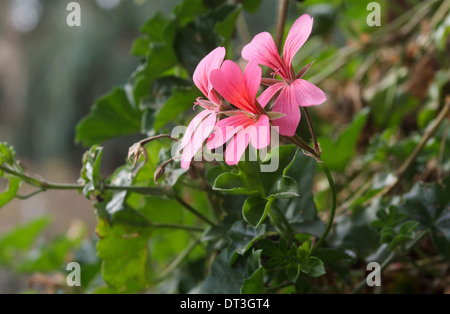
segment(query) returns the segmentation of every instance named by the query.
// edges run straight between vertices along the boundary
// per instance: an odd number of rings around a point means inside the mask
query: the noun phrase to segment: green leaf
[[[405,213],[410,219],[417,221],[419,225],[418,229],[426,229],[430,231],[432,241],[440,254],[450,261],[450,250],[447,249],[450,247],[450,193],[448,193],[450,185],[450,177],[445,177],[441,183],[436,182],[432,183],[416,183],[411,190],[411,191],[404,195],[404,203],[399,206],[401,212]]]
[[[100,167],[102,158],[103,148],[95,145],[89,149],[83,156],[82,163],[83,161],[83,166],[80,173],[80,178],[83,185],[84,185],[83,190],[84,195],[89,198],[91,193],[95,191],[100,189],[101,184],[103,183],[103,179],[100,174]]]
[[[30,249],[32,245],[36,240],[38,236],[50,223],[50,219],[47,217],[42,217],[22,225],[16,227],[4,234],[0,235],[0,264],[5,265],[12,265],[14,261],[18,256],[19,254],[24,252]]]
[[[276,243],[268,239],[262,239],[257,242],[258,249],[259,247],[262,251],[262,254],[269,257],[278,256],[280,255],[280,252],[275,244]]]
[[[328,138],[320,138],[319,141],[323,152],[322,159],[327,165],[330,170],[343,171],[350,160],[353,156],[356,148],[357,141],[364,126],[365,126],[369,113],[369,109],[366,108],[359,112],[354,118],[352,122],[339,136],[336,141],[332,141]]]
[[[91,108],[91,112],[80,121],[76,128],[76,142],[89,146],[101,143],[107,140],[120,136],[138,133],[141,129],[142,111],[132,105],[126,91],[121,87],[115,87],[113,91],[97,100]]]
[[[211,272],[199,289],[199,293],[204,294],[236,294],[240,293],[243,281],[248,277],[248,273],[246,263],[246,259],[242,257],[237,259],[232,265],[229,260],[229,256],[230,252],[227,250],[223,250],[214,260],[211,266]]]
[[[289,281],[293,282],[294,284],[297,280],[299,276],[302,269],[302,266],[299,264],[291,264],[287,266],[286,271],[286,275]]]
[[[102,273],[104,281],[113,288],[122,293],[137,292],[147,287],[150,273],[148,248],[147,243],[150,235],[148,229],[144,228],[138,228],[117,224],[110,226],[105,220],[100,220],[97,227],[96,231],[99,237],[97,245],[98,256],[102,259]]]
[[[76,248],[82,243],[82,239],[86,236],[87,227],[82,224],[71,229],[71,233],[58,236],[53,239],[48,243],[45,243],[29,253],[22,262],[21,260],[16,267],[19,272],[49,272],[59,268],[63,268],[67,265],[67,261],[71,258],[72,252]]]
[[[261,265],[261,250],[253,250],[250,256],[247,257],[247,270],[251,277],[244,279],[241,289],[241,293],[246,294],[264,293],[264,278],[263,269]]]
[[[224,173],[218,176],[214,183],[213,189],[219,191],[226,192],[230,194],[247,194],[245,195],[257,194],[264,195],[264,192],[259,172],[259,166],[258,162],[247,161],[243,161],[238,164],[239,173],[234,173],[230,172]]]
[[[260,268],[252,274],[249,278],[245,279],[244,280],[240,292],[243,294],[259,294],[264,292],[264,280],[263,269],[261,266]]]
[[[242,213],[245,220],[251,225],[256,228],[259,227],[266,217],[270,209],[271,204],[273,200],[267,201],[259,196],[251,196],[244,202]]]
[[[311,242],[312,241],[306,241],[302,243],[302,244],[298,249],[296,254],[300,261],[303,262],[307,260],[311,252],[312,247]]]
[[[208,9],[204,5],[202,0],[185,0],[176,5],[172,11],[173,14],[175,15],[179,25],[182,27],[192,21],[197,16],[205,12]]]
[[[325,274],[325,270],[323,262],[318,258],[316,257],[309,257],[306,263],[302,264],[302,266],[301,271],[307,274],[312,277],[319,277]]]
[[[225,3],[214,9],[207,11],[205,14],[197,15],[194,20],[187,24],[183,27],[178,29],[175,41],[175,48],[177,56],[182,65],[186,68],[191,77],[199,62],[210,52],[218,46],[224,45],[229,39],[232,33],[232,27],[237,17],[238,6]]]
[[[177,87],[173,88],[171,97],[167,101],[164,105],[158,112],[155,118],[154,127],[155,131],[159,130],[168,123],[173,121],[177,121],[177,119],[180,115],[184,115],[188,109],[192,109],[194,105],[196,98],[202,95],[196,87],[194,86],[189,88],[185,88]]]
[[[11,177],[7,180],[9,180],[6,190],[1,193],[0,194],[0,208],[7,204],[8,203],[13,199],[14,199],[17,194],[17,193],[22,181],[19,178],[15,177]]]
[[[293,178],[287,176],[283,176],[283,177],[276,181],[274,183],[270,191],[269,192],[269,196],[281,199],[285,199],[296,198],[300,197],[300,194],[297,183]]]
[[[236,221],[231,228],[227,233],[227,234],[231,241],[230,245],[229,250],[232,255],[230,261],[231,265],[235,262],[240,255],[244,255],[253,245],[257,240],[264,236],[265,230],[265,226],[263,225],[256,229],[252,227],[246,226],[240,221]]]

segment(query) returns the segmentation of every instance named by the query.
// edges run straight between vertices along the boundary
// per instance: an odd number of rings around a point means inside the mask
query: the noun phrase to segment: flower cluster
[[[198,98],[195,103],[205,109],[199,112],[189,124],[179,147],[179,151],[183,150],[181,157],[181,167],[187,169],[193,157],[202,147],[206,139],[208,149],[212,150],[226,144],[225,157],[226,164],[233,165],[238,163],[250,142],[255,149],[261,149],[267,147],[270,143],[270,125],[277,126],[281,135],[286,136],[293,136],[300,121],[301,113],[299,106],[319,105],[326,100],[326,95],[322,90],[302,78],[309,66],[295,73],[292,63],[294,56],[307,40],[312,30],[313,20],[309,15],[305,14],[296,20],[289,32],[284,46],[282,56],[280,56],[271,35],[266,32],[256,35],[250,43],[242,49],[242,58],[248,61],[243,73],[237,64],[232,61],[225,60],[225,48],[219,47],[210,52],[198,65],[193,76],[194,83],[207,99]],[[273,78],[262,78],[262,71],[260,65],[266,66],[273,69]],[[269,86],[257,98],[257,93],[261,84]],[[266,106],[273,99],[273,106]]]

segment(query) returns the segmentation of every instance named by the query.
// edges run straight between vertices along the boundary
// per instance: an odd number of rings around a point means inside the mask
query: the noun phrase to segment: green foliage
[[[354,154],[358,138],[367,120],[369,114],[369,110],[361,110],[354,118],[352,122],[339,136],[334,143],[328,138],[320,139],[321,147],[323,151],[322,159],[328,166],[332,170],[336,170],[343,171]]]
[[[0,193],[0,208],[8,203],[16,197],[18,191],[22,181],[21,179],[15,176],[11,176],[8,172],[6,172],[0,168],[0,177],[4,177],[8,179],[8,185],[5,191]],[[21,174],[22,169],[15,159],[15,152],[13,148],[6,143],[0,141],[0,166],[13,170]]]
[[[150,274],[149,263],[148,241],[150,234],[148,229],[131,227],[117,224],[113,226],[109,226],[107,222],[100,220],[96,230],[100,238],[97,244],[97,249],[98,255],[102,260],[102,266],[101,270],[104,281],[118,292],[125,293],[136,292],[141,290],[147,286]]]
[[[394,206],[390,206],[387,212],[385,210],[381,210],[377,212],[377,216],[379,220],[372,221],[371,226],[379,232],[381,237],[380,242],[388,244],[388,248],[392,250],[399,246],[412,240],[414,240],[415,236],[415,232],[413,231],[418,225],[418,223],[414,221],[404,221],[406,215],[398,212],[398,208]]]
[[[168,15],[158,12],[140,28],[141,35],[133,42],[131,52],[140,61],[129,80],[98,99],[76,128],[75,141],[91,148],[84,154],[78,185],[62,187],[81,191],[93,204],[98,221],[95,240],[87,238],[85,226],[45,241],[36,241],[50,222],[45,217],[14,228],[0,236],[0,264],[19,273],[64,273],[67,261],[77,261],[82,267],[82,288],[59,287],[57,292],[106,293],[266,293],[349,292],[361,278],[367,261],[383,262],[392,254],[400,264],[409,263],[404,272],[425,272],[427,279],[437,273],[432,264],[450,261],[450,177],[448,121],[442,122],[403,174],[397,172],[415,149],[443,106],[443,96],[448,93],[448,61],[445,44],[449,33],[448,18],[438,20],[427,0],[388,25],[387,13],[400,15],[399,9],[381,1],[383,28],[370,28],[365,21],[367,3],[308,0],[291,6],[290,18],[308,11],[315,19],[311,37],[294,60],[294,67],[316,60],[305,78],[326,91],[329,104],[325,111],[310,110],[322,152],[321,159],[329,168],[335,180],[339,207],[330,234],[324,236],[332,205],[329,199],[329,182],[323,173],[317,173],[318,161],[297,147],[283,142],[262,157],[247,149],[246,160],[233,167],[221,161],[193,162],[189,170],[181,169],[179,159],[171,160],[172,140],[160,139],[143,144],[134,166],[128,163],[118,167],[108,176],[101,176],[103,142],[132,134],[150,136],[169,131],[175,124],[187,125],[196,111],[192,110],[196,97],[204,97],[192,81],[192,74],[201,59],[219,45],[227,48],[228,58],[237,60],[247,31],[244,21],[265,5],[262,1],[185,0],[179,2]],[[0,208],[16,197],[22,182],[38,188],[35,193],[59,187],[24,172],[11,146],[0,142],[0,176],[8,187],[0,195]],[[312,138],[304,115],[298,133],[306,143]],[[391,283],[380,288],[387,292],[399,279],[391,271],[385,274]],[[427,21],[422,30],[409,23],[418,17]],[[153,174],[165,165],[164,173],[156,183]],[[411,81],[418,78],[423,86],[422,95]],[[397,178],[399,183],[388,193],[384,193]],[[431,242],[420,242],[425,235]]]
[[[449,226],[450,218],[450,194],[447,192],[450,185],[450,177],[446,177],[442,182],[427,183],[417,183],[408,193],[404,195],[404,202],[400,207],[400,211],[406,214],[408,218],[415,220],[420,224],[418,228],[428,230],[435,246],[439,253],[448,260],[450,259],[450,230]]]

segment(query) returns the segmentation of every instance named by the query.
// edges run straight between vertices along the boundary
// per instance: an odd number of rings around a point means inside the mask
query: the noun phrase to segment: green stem
[[[286,237],[292,241],[292,242],[296,242],[295,233],[292,228],[290,224],[284,215],[275,203],[272,202],[270,212],[270,216],[274,222],[274,223],[282,233],[285,233]],[[271,209],[273,208],[275,212],[274,213]]]
[[[189,231],[202,232],[204,231],[204,228],[197,227],[178,224],[162,223],[152,223],[152,227],[154,228],[165,229],[176,229]]]
[[[173,198],[181,205],[189,211],[205,222],[212,226],[215,226],[215,223],[201,213],[199,212],[177,195],[174,195]]]
[[[331,202],[332,200],[331,207],[330,216],[328,220],[328,222],[324,231],[322,235],[319,239],[315,246],[314,245],[313,251],[320,247],[328,234],[332,227],[336,210],[336,191],[333,179],[330,172],[329,171],[325,164],[322,162],[323,163],[319,163],[326,175],[330,187],[331,195]]]
[[[146,195],[164,195],[175,200],[192,213],[204,221],[212,226],[216,225],[210,220],[172,192],[162,188],[151,187],[131,186],[109,185],[105,185],[100,188],[103,190],[113,190],[120,191],[127,190],[125,191]],[[22,179],[25,182],[40,189],[34,192],[30,195],[25,196],[21,198],[27,198],[31,196],[47,190],[82,190],[84,186],[80,184],[70,184],[52,183],[44,181],[16,171],[2,165],[0,165],[0,170],[4,172]]]
[[[424,230],[408,245],[406,247],[405,252],[409,252],[412,248],[422,240],[428,232],[428,231]],[[394,252],[391,252],[390,254],[382,264],[380,268],[380,273],[396,258],[398,257],[398,253]],[[351,294],[355,294],[357,293],[365,287],[367,283],[366,280],[362,280],[358,285],[359,286],[355,287]]]
[[[320,158],[321,153],[319,145],[315,133],[310,115],[309,114],[307,107],[302,107],[303,110],[307,121],[311,136],[312,136],[314,150],[317,156],[318,155]]]
[[[200,242],[200,239],[195,239],[175,258],[172,262],[162,273],[156,280],[158,282],[162,281],[176,269]]]

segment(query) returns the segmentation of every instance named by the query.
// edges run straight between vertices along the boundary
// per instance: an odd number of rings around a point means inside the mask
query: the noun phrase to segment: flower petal
[[[195,70],[193,76],[193,80],[195,84],[205,96],[209,98],[211,95],[212,85],[209,79],[210,74],[212,70],[218,69],[222,63],[226,52],[224,47],[218,47],[212,51],[200,61]],[[211,100],[215,102],[215,99],[209,99]]]
[[[312,29],[313,23],[313,19],[308,14],[304,14],[297,19],[294,23],[290,30],[286,39],[283,51],[283,59],[287,67],[290,67],[294,56],[303,45],[306,41],[310,35]]]
[[[247,147],[249,143],[249,135],[244,128],[235,135],[227,145],[225,153],[225,160],[228,165],[235,165],[239,162]]]
[[[260,66],[255,62],[254,61],[250,61],[247,65],[244,71],[244,75],[243,78],[245,86],[249,100],[251,100],[253,104],[256,97],[257,92],[261,84],[262,70]]]
[[[253,120],[249,119],[247,115],[240,113],[239,115],[233,116],[220,120],[216,125],[216,129],[207,140],[207,149],[211,150],[219,147],[226,143],[229,139],[242,129],[246,127],[247,125],[251,124]]]
[[[243,58],[248,61],[254,61],[261,65],[269,67],[282,76],[286,77],[287,74],[284,68],[284,66],[276,47],[273,39],[271,35],[267,32],[263,32],[256,35],[251,42],[244,47],[241,54]]]
[[[264,109],[268,102],[276,95],[276,94],[279,90],[286,86],[284,83],[278,83],[268,87],[266,90],[264,90],[258,98],[257,100]]]
[[[202,110],[192,119],[187,128],[182,139],[180,146],[178,147],[178,151],[179,151],[185,147],[191,140],[192,136],[197,128],[205,118],[206,117],[214,111],[206,110]]]
[[[211,133],[214,127],[216,121],[216,117],[215,112],[209,111],[209,115],[202,121],[195,130],[193,135],[188,143],[184,148],[181,158],[181,168],[188,169],[191,161],[194,156],[201,148],[205,140]]]
[[[253,147],[257,149],[261,149],[267,147],[270,143],[270,125],[268,116],[264,115],[261,115],[257,122],[247,128],[247,131],[250,135],[251,142]]]
[[[318,105],[326,101],[326,94],[319,88],[313,84],[305,80],[301,79],[296,79],[291,85],[294,96],[296,100],[296,104],[300,106],[305,106]]]
[[[272,119],[272,124],[279,127],[279,134],[286,136],[293,136],[295,132],[300,121],[301,115],[300,109],[296,101],[295,90],[294,92],[293,88],[291,84],[283,89],[275,102],[273,109],[273,112],[280,112],[286,115],[273,121]]]
[[[221,68],[212,71],[210,75],[210,80],[215,90],[228,101],[240,109],[252,113],[256,113],[257,109],[255,103],[255,98],[251,99],[249,96],[242,72],[239,66],[233,61],[226,60],[223,63]],[[257,69],[250,69],[250,73],[255,72]],[[249,83],[249,87],[253,90],[253,86]]]

